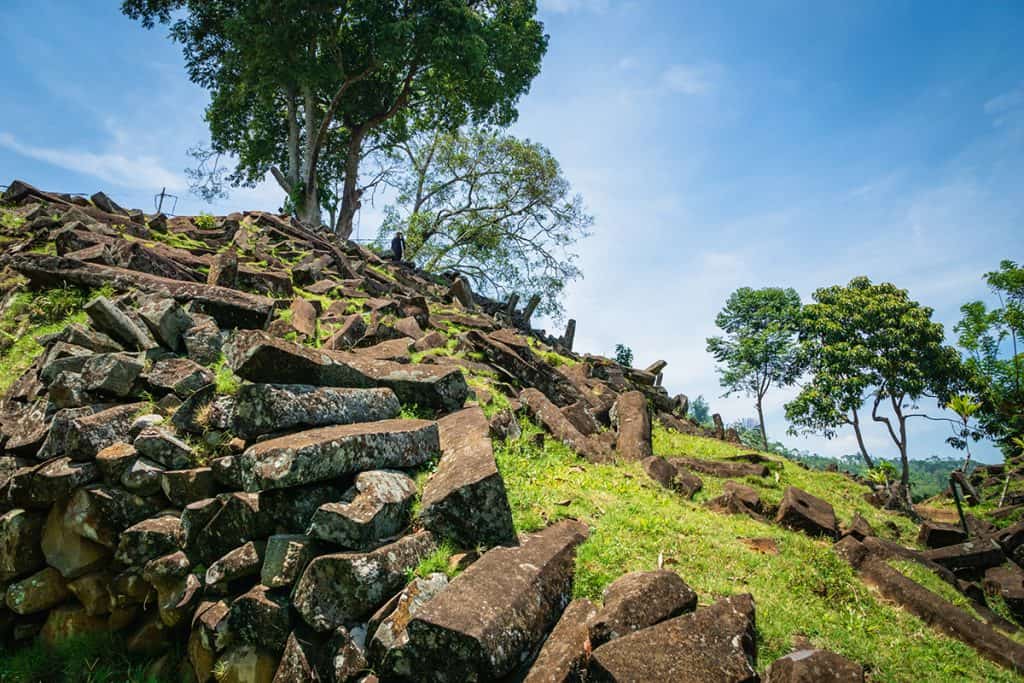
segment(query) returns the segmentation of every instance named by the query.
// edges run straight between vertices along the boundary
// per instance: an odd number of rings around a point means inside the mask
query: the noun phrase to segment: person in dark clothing
[[[404,255],[405,241],[402,232],[397,232],[391,242],[391,256],[393,261],[402,261]]]

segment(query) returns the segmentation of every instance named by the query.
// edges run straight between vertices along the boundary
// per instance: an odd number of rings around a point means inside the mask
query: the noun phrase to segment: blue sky
[[[1014,2],[619,2],[615,0],[541,0],[541,14],[552,40],[541,74],[521,103],[516,133],[546,143],[596,216],[595,234],[580,249],[586,278],[568,291],[568,311],[578,320],[577,349],[608,354],[617,342],[632,346],[640,366],[664,357],[668,389],[706,397],[728,420],[755,414],[747,398],[723,399],[703,340],[715,332],[713,318],[731,291],[741,286],[794,286],[806,300],[814,289],[865,274],[906,288],[950,328],[963,301],[988,296],[980,277],[1004,258],[1024,259],[1024,7]],[[180,53],[160,28],[147,32],[121,16],[114,1],[6,0],[0,7],[0,58],[4,96],[0,114],[0,183],[18,176],[47,189],[89,193],[102,188],[124,204],[149,209],[161,186],[179,195],[178,213],[279,207],[282,194],[271,184],[238,192],[212,208],[187,195],[184,176],[187,148],[207,139],[202,114],[207,96],[185,78]],[[943,425],[918,423],[911,427],[911,451],[918,457],[947,452]],[[834,455],[854,451],[852,434],[832,440],[786,438],[788,444]],[[785,391],[768,395],[769,435],[783,436]],[[867,441],[877,455],[894,453],[882,426],[870,425]],[[371,208],[359,219],[362,236],[375,234],[379,213]]]

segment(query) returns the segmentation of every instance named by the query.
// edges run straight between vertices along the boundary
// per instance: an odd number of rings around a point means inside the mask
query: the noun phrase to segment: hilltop
[[[711,430],[687,420],[686,399],[662,388],[663,362],[639,370],[573,348],[575,321],[558,337],[531,327],[531,302],[487,300],[456,272],[438,278],[268,212],[169,217],[125,209],[102,193],[87,198],[46,192],[15,180],[0,202],[2,371],[0,375],[0,561],[1,680],[198,680],[202,681],[573,680],[1017,680],[1024,670],[1022,524],[982,504],[987,519],[969,517],[971,534],[936,519],[920,522],[876,506],[868,483],[745,447],[717,418]],[[951,518],[939,505],[920,512]]]

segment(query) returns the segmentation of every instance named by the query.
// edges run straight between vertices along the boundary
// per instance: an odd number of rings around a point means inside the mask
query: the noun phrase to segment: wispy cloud
[[[604,12],[610,7],[610,0],[540,0],[539,5],[539,9],[543,12],[556,13],[563,14],[580,11],[585,11]]]
[[[130,157],[115,153],[95,153],[76,150],[34,146],[23,143],[10,134],[5,132],[0,134],[0,145],[22,156],[45,162],[64,169],[98,178],[106,182],[127,188],[146,190],[164,187],[176,191],[184,188],[182,177],[164,168],[157,158],[146,156]]]
[[[688,95],[699,95],[704,94],[712,90],[715,84],[715,74],[718,68],[708,65],[675,64],[668,67],[662,74],[662,82],[670,91]]]

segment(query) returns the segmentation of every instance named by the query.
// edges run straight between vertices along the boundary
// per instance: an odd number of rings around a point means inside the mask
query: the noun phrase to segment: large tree
[[[908,292],[889,283],[873,283],[866,277],[856,277],[847,285],[819,289],[813,295],[814,303],[806,305],[802,319],[804,344],[810,347],[810,389],[815,394],[807,398],[802,418],[811,424],[834,425],[846,420],[847,411],[859,432],[858,410],[864,398],[871,405],[871,418],[885,427],[899,453],[902,466],[900,486],[909,503],[909,457],[908,420],[930,416],[918,410],[923,399],[934,398],[939,409],[947,403],[960,380],[961,368],[956,350],[945,345],[942,325],[931,320],[932,310],[910,299]],[[798,397],[797,407],[803,407],[803,400]]]
[[[1007,457],[1018,456],[1019,448],[1013,439],[1024,436],[1024,268],[1010,260],[1004,260],[997,271],[986,273],[985,280],[1000,304],[990,309],[983,301],[970,302],[961,307],[962,319],[954,328],[958,335],[958,343],[964,353],[965,365],[971,376],[973,390],[980,399],[979,415],[982,429],[1000,445]]]
[[[122,11],[151,28],[157,22],[170,25],[171,38],[182,45],[190,80],[209,90],[212,98],[206,112],[214,152],[237,156],[237,168],[230,178],[232,184],[252,186],[271,172],[290,197],[300,218],[319,225],[321,204],[329,184],[339,183],[337,233],[347,239],[360,203],[359,167],[368,146],[406,139],[412,126],[452,129],[470,120],[506,125],[516,119],[516,102],[537,74],[548,42],[531,0],[125,0]]]
[[[757,289],[740,288],[731,295],[716,319],[716,324],[726,335],[707,338],[707,348],[719,364],[720,383],[726,390],[726,396],[734,392],[742,392],[755,399],[762,441],[766,448],[768,443],[764,417],[764,398],[771,387],[787,386],[797,380],[801,367],[799,349],[796,339],[801,305],[799,296],[794,289],[770,288]]]
[[[500,299],[513,292],[542,296],[538,312],[558,317],[562,312],[561,295],[565,285],[581,276],[572,246],[587,235],[592,219],[578,194],[574,194],[556,159],[543,145],[478,126],[453,132],[432,131],[396,145],[388,155],[386,180],[396,192],[395,202],[388,206],[380,237],[384,242],[395,230],[405,230],[408,257],[429,272],[456,271],[469,276],[480,290]]]

